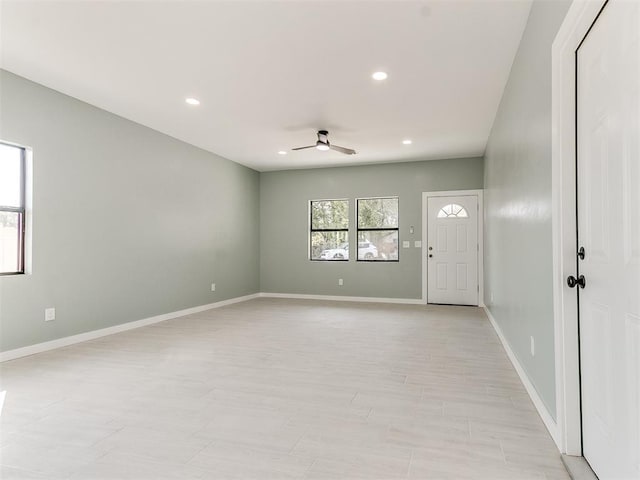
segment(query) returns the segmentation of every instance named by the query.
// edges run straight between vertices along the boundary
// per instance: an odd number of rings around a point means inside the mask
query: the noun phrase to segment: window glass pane
[[[18,272],[19,268],[20,228],[20,214],[15,212],[0,211],[0,273],[13,273]]]
[[[358,199],[358,228],[398,228],[398,198],[374,198],[372,199]]]
[[[465,208],[457,204],[448,204],[440,209],[437,215],[438,218],[468,218],[468,214]]]
[[[21,207],[21,159],[22,149],[4,144],[0,144],[0,206]]]
[[[398,260],[398,230],[377,230],[375,231],[360,231],[358,234],[358,260],[381,261]]]
[[[334,232],[312,232],[311,237],[311,260],[348,260],[349,256],[348,232]]]
[[[311,201],[311,229],[348,229],[348,200],[327,200],[323,201]]]

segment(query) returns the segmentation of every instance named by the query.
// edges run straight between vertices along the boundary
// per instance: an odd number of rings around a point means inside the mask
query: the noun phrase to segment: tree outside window
[[[398,240],[399,222],[398,218],[399,204],[398,197],[381,197],[377,198],[357,199],[357,226],[358,248],[357,261],[390,261],[395,262],[399,261],[398,250]]]
[[[349,257],[348,233],[349,225],[349,200],[312,200],[310,204],[310,259],[322,261],[347,261]]]

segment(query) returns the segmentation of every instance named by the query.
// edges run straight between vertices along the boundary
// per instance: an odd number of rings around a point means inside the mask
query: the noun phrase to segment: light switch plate
[[[422,246],[422,242],[420,240],[416,240],[415,242],[414,240],[414,247],[417,248],[421,248]]]
[[[46,308],[45,311],[45,321],[50,321],[55,320],[55,308]]]
[[[410,248],[410,242],[408,241],[403,241],[402,243],[402,247],[405,248]]]

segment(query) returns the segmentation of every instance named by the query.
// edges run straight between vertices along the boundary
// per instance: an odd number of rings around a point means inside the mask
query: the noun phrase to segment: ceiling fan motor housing
[[[318,143],[323,143],[328,145],[329,144],[328,137],[328,131],[324,130],[319,130],[317,133],[318,139]]]

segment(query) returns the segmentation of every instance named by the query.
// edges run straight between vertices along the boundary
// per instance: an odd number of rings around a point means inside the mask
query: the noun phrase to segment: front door
[[[609,0],[577,52],[577,188],[578,196],[577,275],[568,279],[578,292],[581,363],[581,390],[583,437],[583,454],[600,479],[640,479],[640,133],[640,1]]]
[[[441,304],[478,305],[478,197],[474,195],[465,196],[429,197],[427,201],[427,302]]]

